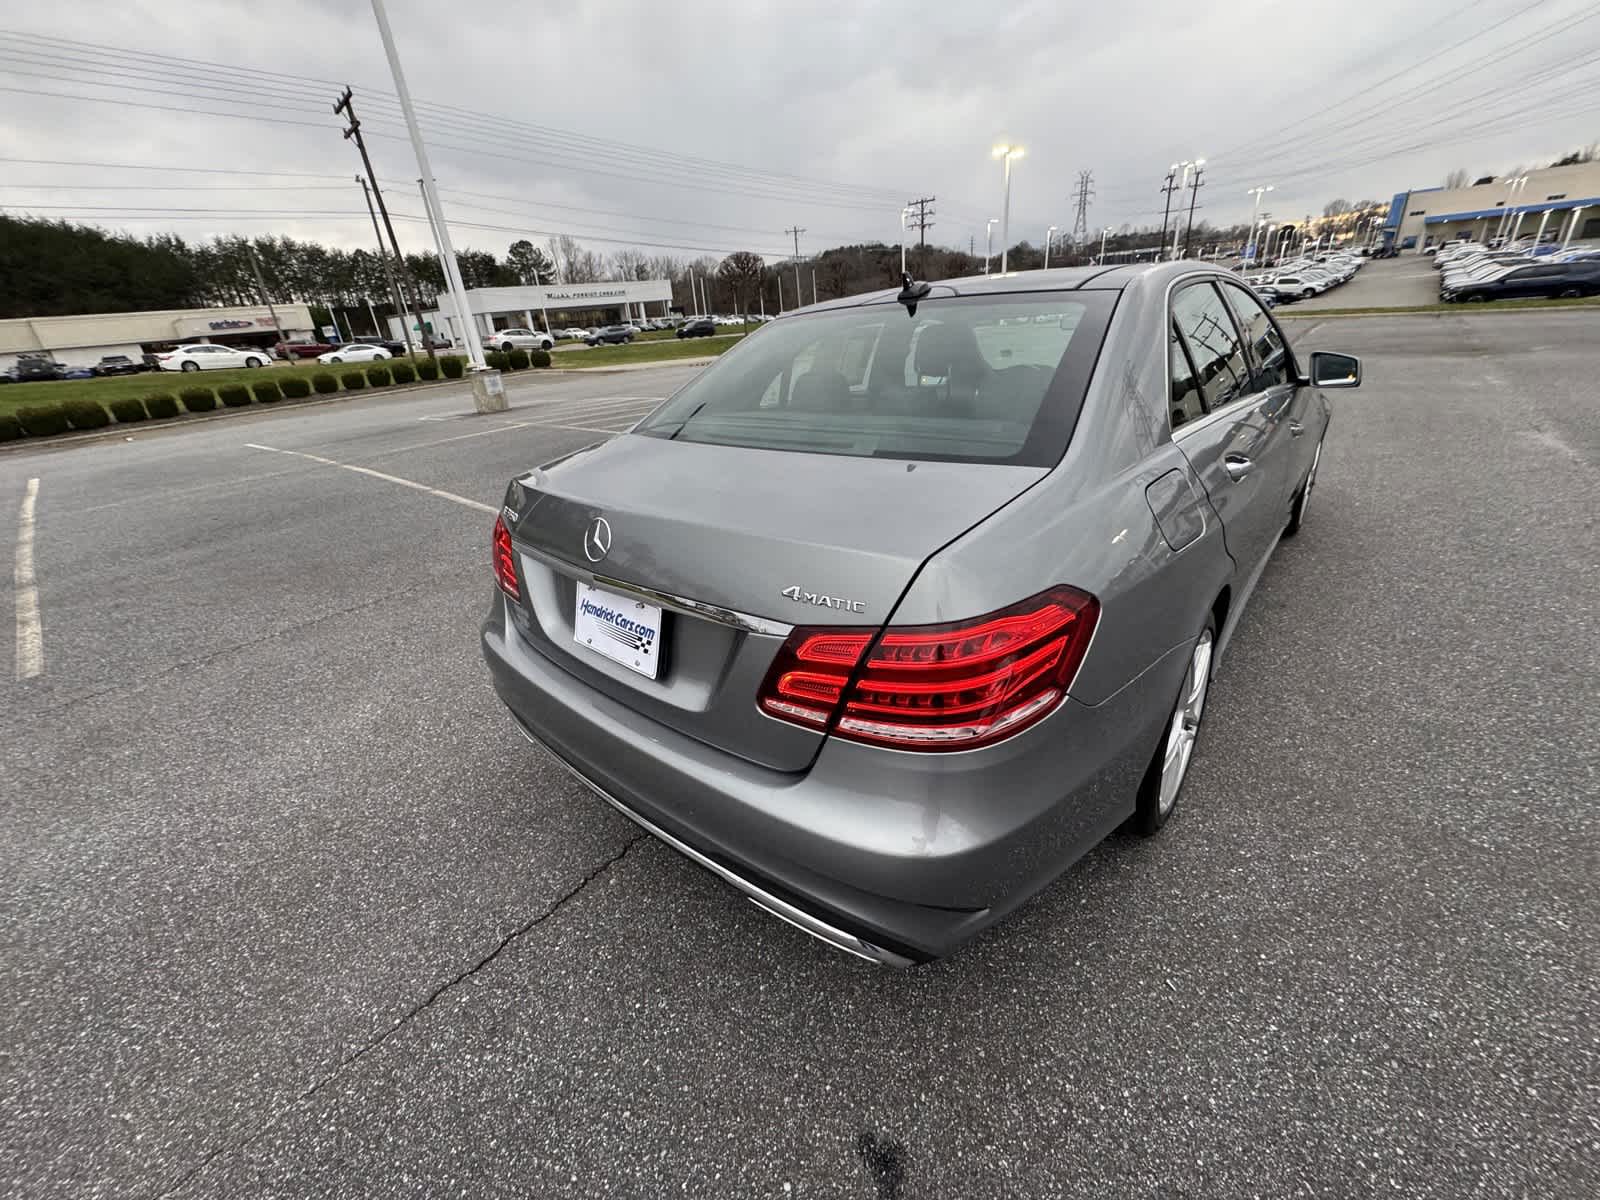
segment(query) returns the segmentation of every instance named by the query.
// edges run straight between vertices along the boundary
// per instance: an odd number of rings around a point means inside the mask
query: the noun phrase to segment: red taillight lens
[[[1093,596],[1062,585],[985,617],[950,624],[877,630],[853,628],[796,628],[783,645],[758,694],[759,707],[771,716],[816,729],[831,729],[836,736],[903,749],[927,750],[968,749],[1010,737],[1050,713],[1066,695],[1086,651],[1098,617],[1099,603]]]
[[[515,555],[510,534],[502,516],[497,515],[493,530],[492,547],[492,557],[495,579],[502,591],[514,598],[520,599],[520,586],[515,567]]]

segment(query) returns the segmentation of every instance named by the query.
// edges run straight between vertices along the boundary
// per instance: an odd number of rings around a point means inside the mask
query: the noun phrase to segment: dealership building
[[[1522,172],[1526,183],[1516,184],[1512,176],[1459,188],[1419,188],[1395,194],[1381,232],[1384,245],[1419,251],[1442,242],[1465,239],[1483,242],[1504,230],[1504,236],[1534,237],[1563,244],[1600,241],[1600,161]]]
[[[597,283],[469,289],[466,294],[471,325],[479,337],[504,328],[555,329],[616,323],[669,313],[673,289],[669,280],[630,280]],[[463,331],[450,295],[439,295],[436,308],[422,314],[423,321],[437,332],[445,333],[460,344]],[[400,341],[404,335],[404,326],[398,318],[389,318],[391,336]]]
[[[181,342],[210,342],[234,346],[271,346],[278,338],[271,314],[260,306],[235,308],[210,308],[6,319],[0,321],[0,371],[9,369],[22,356],[44,356],[68,367],[92,367],[107,355],[124,355],[137,360],[147,351]],[[311,315],[306,304],[293,303],[275,306],[286,336],[309,339],[315,336]]]

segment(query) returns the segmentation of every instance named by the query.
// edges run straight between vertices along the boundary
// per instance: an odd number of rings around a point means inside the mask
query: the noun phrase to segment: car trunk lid
[[[823,735],[765,717],[756,707],[756,692],[790,625],[882,625],[923,561],[1047,473],[1040,467],[894,460],[689,443],[626,435],[524,477],[513,484],[505,508],[526,593],[511,609],[518,627],[535,649],[612,698],[691,737],[780,771],[805,769]],[[611,591],[634,604],[654,598],[663,606],[656,678],[638,673],[574,640],[580,582]],[[603,519],[608,538],[594,539],[597,519]]]

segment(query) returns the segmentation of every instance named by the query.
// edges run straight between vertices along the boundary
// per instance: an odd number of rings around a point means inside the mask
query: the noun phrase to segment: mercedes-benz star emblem
[[[609,552],[612,542],[612,529],[604,517],[596,517],[588,527],[583,540],[583,551],[590,562],[598,562],[605,558]]]

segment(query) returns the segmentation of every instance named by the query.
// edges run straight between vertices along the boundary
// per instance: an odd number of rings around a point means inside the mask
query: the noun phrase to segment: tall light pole
[[[992,150],[992,157],[1003,161],[1004,171],[1004,199],[1001,224],[1002,228],[1002,255],[1001,274],[1008,273],[1009,220],[1012,162],[1024,156],[1026,151],[1024,146],[1002,143],[994,146]]]
[[[1049,255],[1054,235],[1058,230],[1058,226],[1052,225],[1047,228],[1046,242],[1044,249],[1044,269],[1048,269]]]
[[[1106,242],[1110,231],[1110,227],[1104,227],[1102,231],[1101,248],[1098,264],[1103,266],[1106,254]]]
[[[998,222],[998,218],[989,218],[986,223],[986,249],[984,267],[985,276],[990,274],[990,261],[992,254],[992,232],[994,225]]]
[[[469,303],[454,252],[443,210],[434,181],[434,175],[416,118],[408,88],[382,0],[371,0],[373,10],[395,85],[395,90],[407,127],[431,213],[437,222],[440,247],[446,280],[464,324],[470,320]],[[474,387],[476,406],[482,411],[503,410],[507,405],[497,376],[492,383]],[[488,372],[479,338],[469,335],[466,339],[469,360],[475,373]]]
[[[1506,201],[1496,232],[1496,237],[1504,237],[1506,230],[1511,218],[1511,212],[1516,197],[1528,181],[1526,175],[1514,178],[1509,181]]]
[[[1255,230],[1259,215],[1261,202],[1265,193],[1274,190],[1274,185],[1258,185],[1257,187],[1247,190],[1247,194],[1254,195],[1253,213],[1251,230],[1252,248],[1252,262],[1256,256],[1254,251],[1255,241]]]

